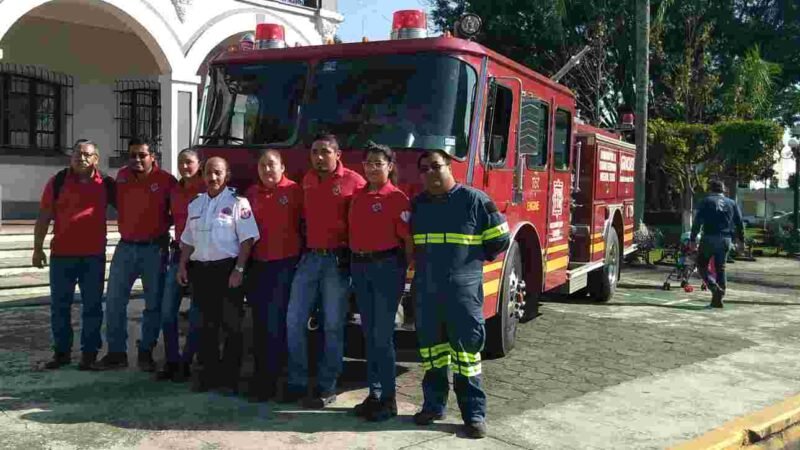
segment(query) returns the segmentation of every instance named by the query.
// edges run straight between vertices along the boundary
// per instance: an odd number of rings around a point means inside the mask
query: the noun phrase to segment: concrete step
[[[0,303],[16,302],[24,300],[43,299],[49,301],[50,291],[49,285],[44,285],[17,287],[4,289],[0,289]],[[143,288],[140,279],[137,279],[133,285],[132,296],[141,296],[143,293]],[[79,292],[79,288],[76,287],[76,292]],[[106,291],[104,288],[104,294]]]
[[[30,264],[31,257],[33,254],[33,247],[31,244],[30,248],[19,248],[4,250],[0,250],[0,261],[12,258],[28,258],[28,264]],[[116,241],[108,243],[110,244],[106,246],[106,255],[113,255],[117,245]],[[50,257],[50,247],[45,246],[44,250],[48,258]],[[12,267],[9,262],[5,267]]]
[[[49,265],[41,269],[32,267],[30,258],[27,259],[27,264],[20,267],[0,267],[0,289],[2,289],[4,279],[14,277],[18,277],[30,275],[37,276],[49,276]],[[110,258],[107,259],[106,266],[106,272],[107,274],[110,266]]]
[[[0,235],[0,251],[25,248],[33,248],[34,239],[32,234],[28,234],[26,235]],[[120,239],[119,232],[107,232],[107,241],[110,243],[114,243]],[[44,244],[45,248],[49,248],[53,235],[49,233],[45,238]]]

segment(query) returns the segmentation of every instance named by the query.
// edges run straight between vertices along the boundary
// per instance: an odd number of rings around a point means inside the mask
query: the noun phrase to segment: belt
[[[342,255],[346,250],[345,248],[325,249],[327,248],[309,248],[307,251],[310,253],[321,255],[325,255],[338,256]]]
[[[169,239],[168,235],[164,235],[153,239],[148,240],[136,241],[124,239],[120,239],[121,242],[127,244],[140,246],[156,244],[163,245],[169,242],[168,239]]]
[[[399,256],[399,246],[391,249],[378,251],[368,252],[363,252],[353,251],[352,254],[353,261],[363,262],[368,261],[374,261],[391,257]]]
[[[191,263],[197,267],[215,267],[233,264],[236,260],[236,258],[227,258],[222,260],[210,261],[191,261]]]

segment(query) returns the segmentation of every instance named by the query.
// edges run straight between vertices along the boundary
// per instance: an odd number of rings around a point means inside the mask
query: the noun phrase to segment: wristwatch
[[[239,266],[235,266],[234,269],[236,272],[243,273],[244,271],[244,267]]]

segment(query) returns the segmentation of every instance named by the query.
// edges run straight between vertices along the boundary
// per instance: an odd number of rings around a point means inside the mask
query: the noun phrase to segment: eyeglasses
[[[88,160],[93,158],[97,156],[97,153],[73,152],[72,157],[79,160],[84,159]]]
[[[423,174],[433,171],[436,172],[440,171],[446,165],[440,164],[439,164],[433,163],[435,164],[427,165],[420,165],[418,168],[419,172]]]
[[[371,162],[365,161],[361,164],[367,169],[380,169],[386,166],[388,164],[384,162]]]

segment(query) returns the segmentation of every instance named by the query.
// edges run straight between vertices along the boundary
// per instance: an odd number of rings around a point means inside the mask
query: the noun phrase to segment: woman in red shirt
[[[183,294],[176,277],[180,255],[179,242],[188,218],[188,204],[200,193],[205,191],[205,186],[200,169],[200,162],[197,152],[192,149],[183,149],[178,156],[178,168],[181,178],[170,196],[170,209],[175,227],[175,235],[170,247],[170,258],[166,276],[162,304],[162,330],[164,341],[166,362],[160,371],[155,375],[158,380],[186,381],[189,374],[191,364],[196,348],[196,336],[197,312],[193,304],[190,310],[190,331],[184,347],[183,356],[179,353],[178,314]]]
[[[301,221],[303,206],[303,187],[284,176],[285,166],[278,150],[265,150],[258,161],[259,182],[248,189],[246,195],[252,207],[261,238],[255,245],[252,257],[252,265],[249,271],[248,301],[253,307],[253,321],[255,368],[254,382],[251,388],[251,395],[255,401],[265,401],[275,395],[277,379],[287,358],[286,317],[292,281],[302,245],[301,232]]]
[[[369,394],[363,402],[355,407],[355,414],[371,421],[384,421],[396,415],[395,357],[394,340],[395,317],[405,278],[406,261],[410,261],[413,245],[409,233],[410,203],[406,195],[393,184],[395,155],[389,147],[370,143],[365,151],[363,163],[368,185],[354,195],[349,212],[349,244],[352,254],[351,273],[366,344]]]

